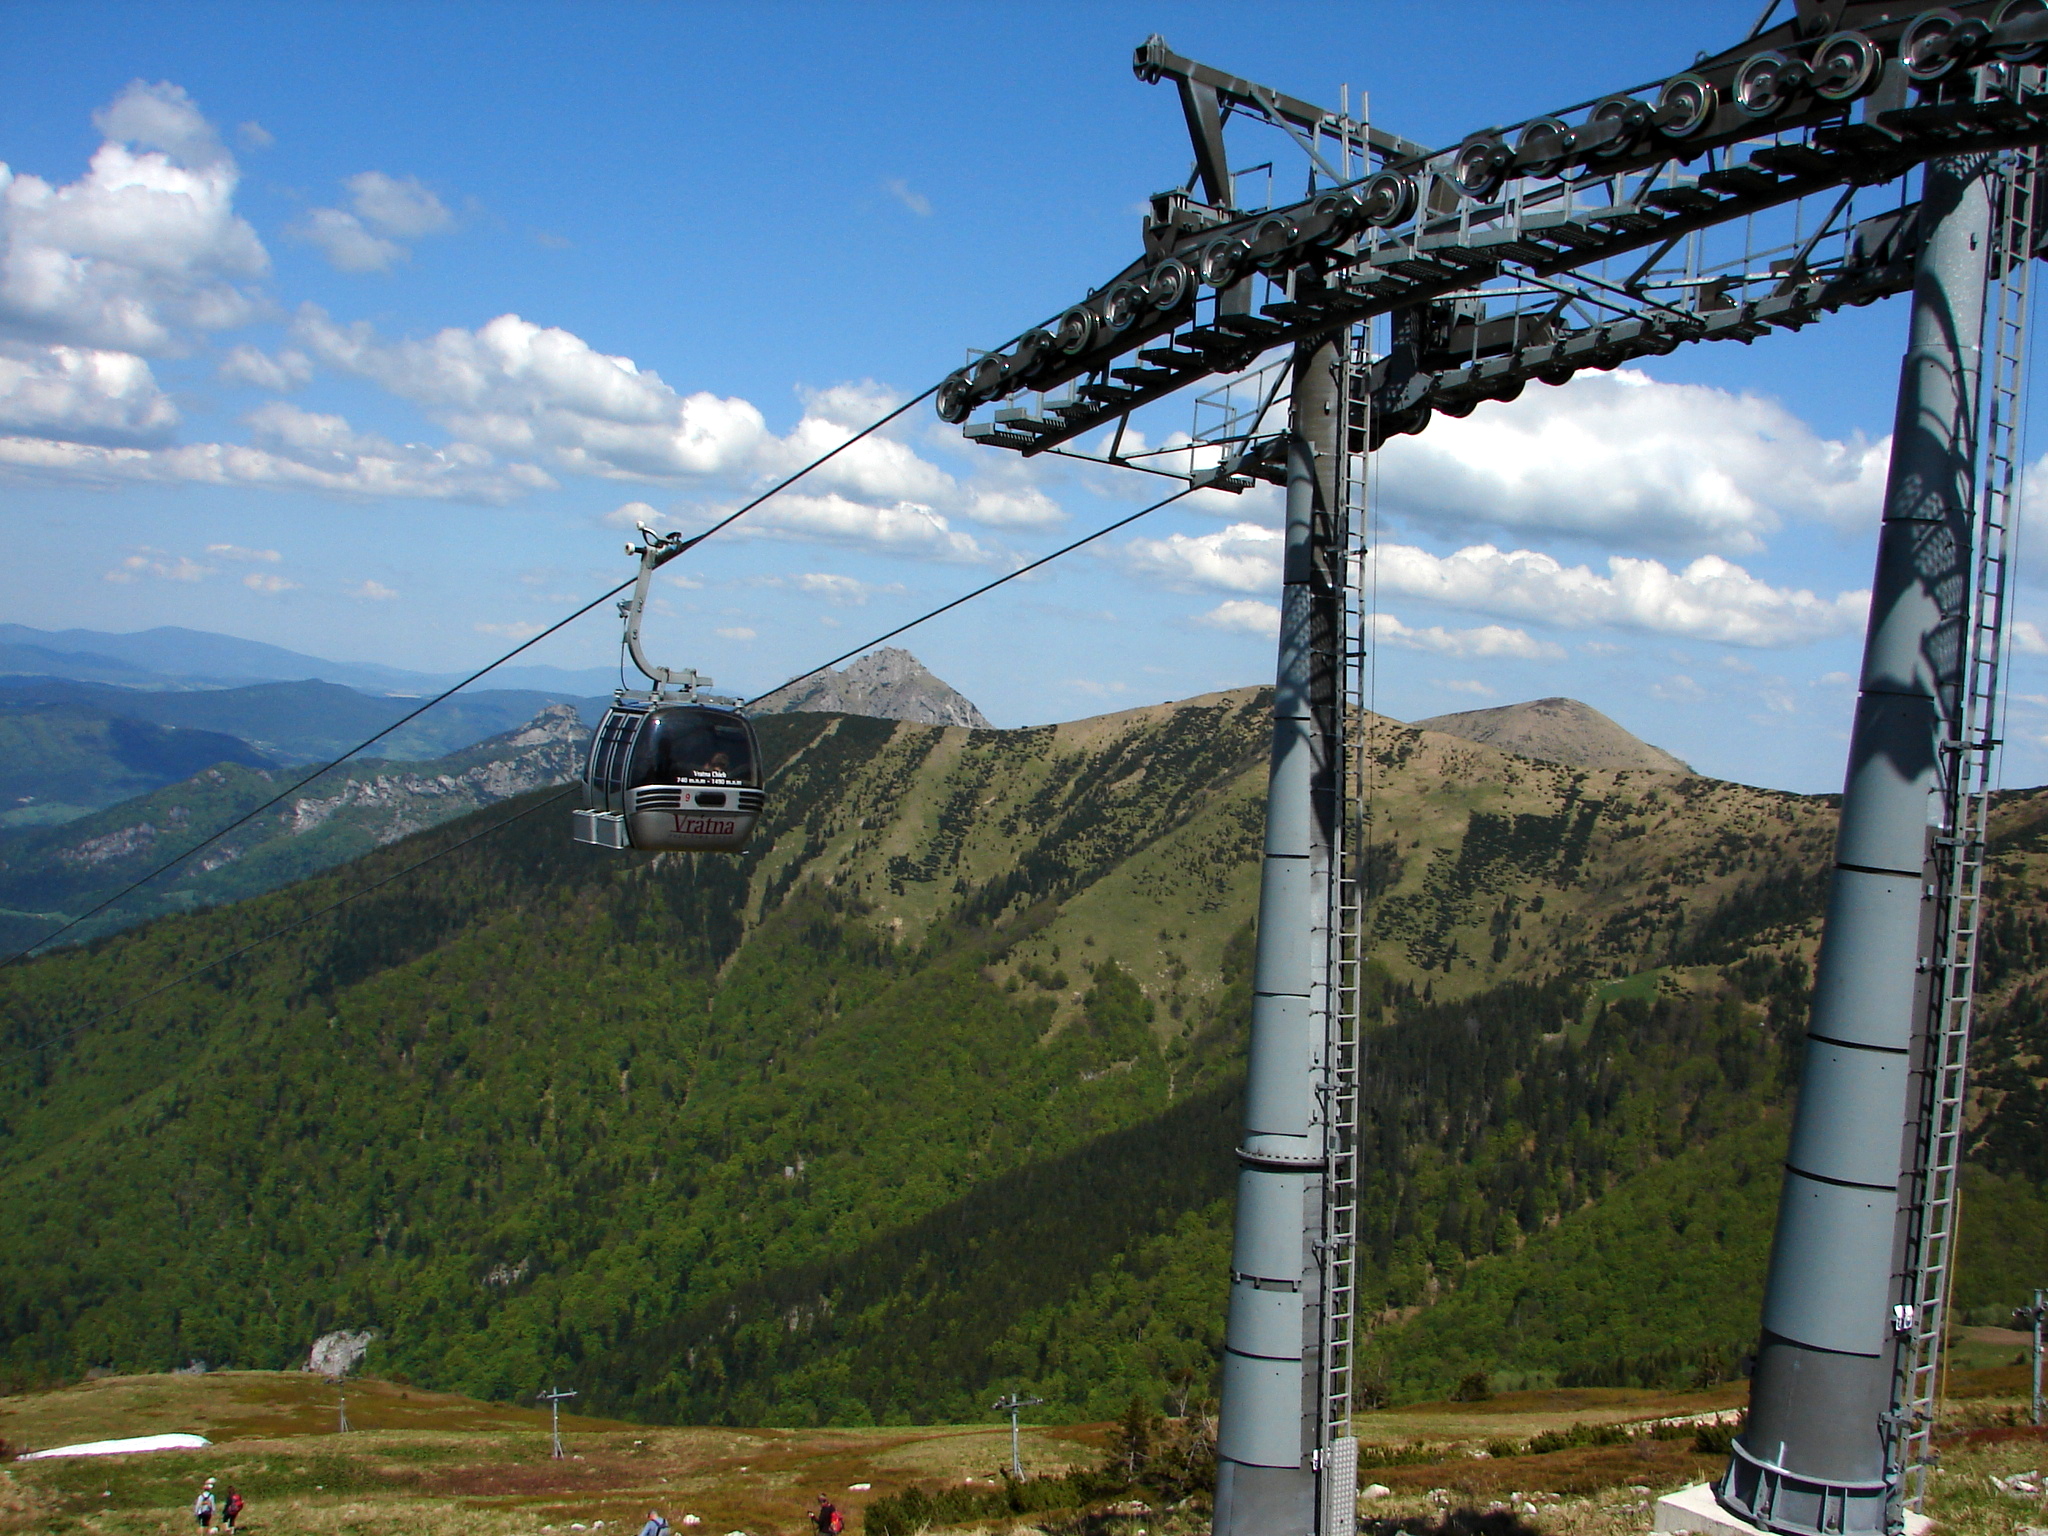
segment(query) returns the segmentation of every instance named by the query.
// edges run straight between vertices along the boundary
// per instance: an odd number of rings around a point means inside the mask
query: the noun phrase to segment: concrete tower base
[[[1726,1511],[1716,1500],[1711,1485],[1701,1482],[1660,1498],[1655,1505],[1652,1529],[1653,1535],[1687,1533],[1691,1536],[1773,1536],[1769,1532]],[[1927,1516],[1909,1511],[1905,1515],[1905,1536],[1927,1536],[1933,1523]]]

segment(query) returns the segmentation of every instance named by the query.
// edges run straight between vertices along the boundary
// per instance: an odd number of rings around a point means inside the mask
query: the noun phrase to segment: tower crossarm
[[[1461,304],[1472,320],[1460,337],[1471,364],[1495,362],[1496,383],[1613,365],[1606,355],[1629,342],[1601,329],[1642,320],[1658,345],[1759,334],[1750,306],[1778,298],[1813,307],[1814,289],[1900,263],[1900,194],[1874,216],[1853,216],[1925,160],[2048,142],[2048,92],[2017,87],[2022,59],[2048,52],[2048,11],[1974,0],[1944,10],[1901,14],[1894,5],[1850,4],[1799,16],[1670,78],[1468,138],[1436,152],[1176,55],[1155,37],[1138,51],[1139,75],[1180,86],[1198,161],[1190,186],[1153,197],[1139,257],[1056,320],[956,371],[938,391],[938,412],[977,440],[1031,454],[1049,450],[1211,375],[1237,373],[1263,352],[1377,316]],[[1221,121],[1235,108],[1285,128],[1311,160],[1309,195],[1261,209],[1242,208],[1221,144]],[[1788,221],[1780,247],[1754,249],[1760,216]],[[969,423],[975,412],[1022,396],[1038,399]],[[1722,257],[1701,245],[1707,233],[1735,245]],[[1386,431],[1411,430],[1388,408]],[[1898,289],[1882,283],[1857,302]]]

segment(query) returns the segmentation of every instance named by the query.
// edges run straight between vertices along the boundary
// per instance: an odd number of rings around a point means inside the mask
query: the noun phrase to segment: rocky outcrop
[[[472,809],[536,789],[573,780],[580,771],[588,733],[572,705],[548,705],[525,727],[490,739],[444,762],[442,772],[398,771],[350,779],[331,794],[297,797],[279,814],[288,834],[295,836],[307,834],[340,815],[355,812],[380,843],[388,843]]]
[[[896,648],[882,648],[856,660],[841,671],[826,670],[778,689],[755,707],[755,713],[826,712],[902,720],[920,724],[992,729],[991,723],[973,703],[926,668],[911,652]]]

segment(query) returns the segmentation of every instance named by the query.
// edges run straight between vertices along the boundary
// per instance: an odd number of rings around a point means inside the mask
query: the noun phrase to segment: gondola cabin
[[[733,853],[744,849],[765,805],[759,745],[750,722],[735,710],[701,704],[675,704],[622,698],[610,708],[592,738],[584,773],[585,808],[574,815],[573,837],[578,841],[615,849]]]

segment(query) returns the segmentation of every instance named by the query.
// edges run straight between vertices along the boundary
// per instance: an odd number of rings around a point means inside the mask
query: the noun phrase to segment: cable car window
[[[588,778],[599,794],[614,795],[620,791],[628,752],[635,732],[646,717],[640,712],[608,711],[592,744]]]
[[[742,718],[721,711],[689,708],[654,712],[635,746],[630,781],[635,785],[680,783],[695,779],[755,782],[751,734]]]

